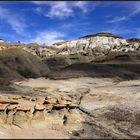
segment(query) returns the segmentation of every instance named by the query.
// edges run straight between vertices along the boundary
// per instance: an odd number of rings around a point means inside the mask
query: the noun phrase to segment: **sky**
[[[102,1],[104,2],[98,1],[42,1],[38,1],[12,2],[14,1],[8,2],[0,2],[0,38],[4,39],[7,42],[13,42],[20,41],[24,43],[28,43],[35,42],[41,44],[45,43],[50,45],[56,42],[76,39],[85,35],[94,34],[98,32],[110,32],[114,34],[122,36],[126,39],[131,38],[140,38],[140,2],[126,1],[122,2],[116,1],[112,2]]]

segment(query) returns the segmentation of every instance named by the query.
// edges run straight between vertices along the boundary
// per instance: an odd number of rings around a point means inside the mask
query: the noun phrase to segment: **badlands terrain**
[[[50,138],[59,139],[63,138],[68,139],[101,139],[127,139],[140,138],[140,55],[140,39],[136,38],[132,38],[127,40],[119,36],[104,32],[91,35],[88,35],[75,40],[55,43],[52,46],[40,45],[33,43],[29,44],[17,43],[0,42],[0,123],[0,138],[41,138],[48,139]]]

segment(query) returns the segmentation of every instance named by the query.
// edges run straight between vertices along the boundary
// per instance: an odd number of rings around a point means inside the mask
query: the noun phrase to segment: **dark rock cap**
[[[117,35],[111,34],[113,33],[103,32],[99,32],[99,33],[88,35],[81,37],[80,38],[80,39],[83,38],[93,37],[100,36],[112,37],[117,38],[123,39],[123,37]]]
[[[131,38],[126,40],[128,41],[126,42],[133,42],[140,43],[140,38]]]

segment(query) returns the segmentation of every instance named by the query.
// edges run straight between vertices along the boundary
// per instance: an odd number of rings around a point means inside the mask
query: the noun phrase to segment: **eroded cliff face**
[[[42,60],[47,64],[48,64],[51,70],[56,70],[62,68],[63,68],[72,64],[82,63],[101,62],[116,59],[117,56],[126,56],[134,58],[139,57],[140,53],[140,42],[137,41],[135,41],[139,39],[127,40],[123,39],[122,37],[116,36],[112,34],[107,34],[103,33],[105,34],[100,34],[90,35],[80,38],[76,40],[68,41],[59,45],[59,43],[54,46],[58,48],[58,50],[56,53],[56,54],[49,58]]]
[[[98,34],[86,36],[75,40],[69,41],[58,46],[58,48],[61,48],[60,52],[58,54],[64,55],[65,54],[72,54],[81,53],[90,55],[94,55],[99,53],[102,54],[106,55],[107,54],[111,51],[115,51],[115,52],[119,51],[122,52],[135,51],[140,49],[140,42],[131,42],[124,39],[120,37],[113,35],[109,33],[103,34],[98,33]]]

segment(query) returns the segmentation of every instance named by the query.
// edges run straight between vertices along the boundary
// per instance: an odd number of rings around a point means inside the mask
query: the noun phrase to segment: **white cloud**
[[[57,1],[49,1],[47,2],[43,1],[45,2],[41,1],[43,2],[37,1],[33,1],[33,3],[38,5],[40,6],[36,8],[35,11],[39,14],[41,14],[45,16],[54,19],[52,18],[57,18],[62,19],[68,17],[73,16],[73,11],[69,5],[68,6],[67,2],[63,1],[55,2]],[[47,8],[44,6],[48,6]]]
[[[83,11],[85,13],[89,12],[88,11],[88,3],[90,2],[84,1],[76,1],[78,2],[73,2],[73,6],[77,7]]]
[[[132,3],[129,7],[130,7],[130,13],[131,11],[130,16],[133,16],[140,13],[140,2],[136,2]]]
[[[90,21],[86,22],[76,21],[77,22],[73,21],[75,22],[70,22],[62,25],[61,27],[65,29],[72,28],[81,28],[89,26],[91,26],[92,23]]]
[[[14,14],[9,10],[5,8],[1,7],[0,8],[0,18],[2,19],[9,24],[14,31],[16,31],[16,33],[21,34],[23,34],[24,30],[26,27],[25,21],[24,20],[21,16]]]
[[[63,2],[65,1],[61,2],[57,2],[53,3],[55,2],[50,3],[51,8],[47,15],[48,17],[53,18],[58,17],[59,18],[63,18],[73,16],[73,10],[68,6],[67,2]]]
[[[100,5],[97,3],[92,3],[90,4],[89,2],[85,1],[58,1],[60,2],[54,1],[43,2],[37,1],[33,1],[33,3],[39,5],[42,10],[37,8],[36,11],[36,12],[40,12],[45,16],[52,18],[57,18],[62,19],[67,17],[71,17],[75,15],[75,10],[76,10],[75,8],[79,9],[83,12],[81,13],[87,13],[92,10],[94,10],[97,5]],[[43,11],[44,7],[45,6],[49,6],[49,11],[47,7],[46,12],[44,9]],[[93,8],[89,8],[90,5]]]
[[[50,32],[46,31],[42,31],[44,32],[39,32],[36,37],[30,40],[29,42],[35,42],[41,44],[45,43],[49,45],[50,45],[56,42],[63,41],[65,40],[61,39],[67,35],[64,34],[59,32],[53,31],[48,31]]]
[[[40,5],[45,3],[49,3],[46,1],[32,1],[32,3]]]
[[[121,3],[121,7],[122,6],[124,10],[125,8],[128,12],[126,13],[128,14],[120,17],[115,17],[112,19],[106,22],[111,23],[113,23],[127,20],[131,18],[137,14],[140,14],[140,2],[135,2],[131,3],[133,2],[129,2],[127,3]]]
[[[113,23],[123,21],[128,19],[128,17],[124,16],[120,17],[114,17],[113,19],[106,21],[109,23]]]

